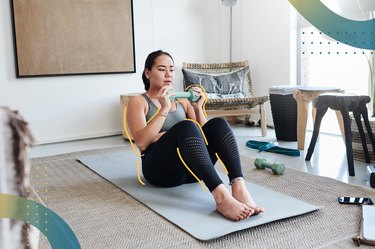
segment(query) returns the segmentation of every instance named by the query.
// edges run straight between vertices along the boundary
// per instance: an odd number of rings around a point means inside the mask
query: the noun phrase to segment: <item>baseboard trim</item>
[[[86,135],[69,136],[56,138],[50,139],[45,139],[37,140],[34,145],[50,144],[62,142],[76,141],[79,140],[97,138],[111,136],[119,135],[123,134],[121,130],[117,130],[115,131],[103,132],[99,133],[85,134]]]

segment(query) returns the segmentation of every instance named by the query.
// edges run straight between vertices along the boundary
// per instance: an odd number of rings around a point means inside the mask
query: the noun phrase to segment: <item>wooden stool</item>
[[[298,150],[304,150],[306,129],[308,114],[308,107],[309,103],[313,101],[322,94],[327,93],[335,93],[344,92],[340,88],[332,87],[305,86],[301,86],[296,90],[294,91],[293,96],[297,103],[297,146]],[[342,131],[342,124],[341,119],[342,121],[341,115],[336,111],[336,115],[339,122],[340,128]],[[313,120],[315,117],[315,112],[313,107]]]
[[[310,161],[318,137],[321,121],[328,108],[340,111],[342,115],[344,124],[345,138],[349,175],[355,176],[352,147],[352,140],[350,120],[349,112],[353,113],[358,128],[364,152],[366,162],[370,164],[370,159],[364,132],[361,121],[361,115],[362,115],[365,125],[373,147],[375,147],[375,139],[370,126],[368,116],[366,104],[371,100],[369,96],[361,96],[342,94],[322,94],[317,99],[315,104],[316,110],[316,116],[314,124],[314,128],[312,137],[305,160]],[[372,152],[375,154],[375,150]]]

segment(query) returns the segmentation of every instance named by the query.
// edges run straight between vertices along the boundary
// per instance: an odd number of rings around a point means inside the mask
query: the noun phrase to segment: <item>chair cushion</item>
[[[210,99],[222,99],[239,98],[244,98],[244,97],[243,93],[227,94],[221,94],[211,93],[207,93],[207,98]]]
[[[217,98],[250,97],[249,88],[249,81],[248,77],[249,71],[249,67],[245,67],[228,73],[214,74],[202,73],[186,69],[182,69],[183,74],[185,83],[185,87],[195,84],[202,85],[205,89],[206,93],[209,94],[207,98]]]

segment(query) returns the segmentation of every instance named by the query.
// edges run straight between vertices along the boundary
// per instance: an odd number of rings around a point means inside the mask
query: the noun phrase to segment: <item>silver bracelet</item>
[[[236,182],[242,180],[244,180],[244,178],[242,177],[235,177],[237,178],[233,178],[230,183],[229,185],[232,185]]]

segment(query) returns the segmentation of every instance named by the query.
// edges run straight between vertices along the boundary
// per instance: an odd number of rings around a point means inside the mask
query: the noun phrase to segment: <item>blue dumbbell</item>
[[[192,102],[197,102],[199,100],[200,96],[198,96],[198,93],[191,89],[190,89],[186,92],[176,92],[172,89],[171,88],[168,92],[168,93],[172,93],[175,95],[170,96],[170,100],[173,101],[176,99],[174,98],[185,98]]]

